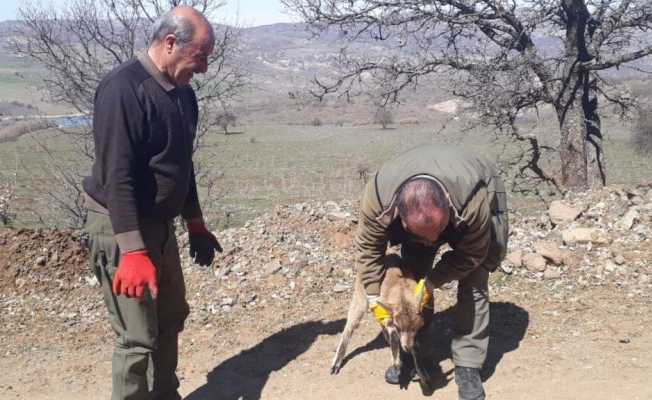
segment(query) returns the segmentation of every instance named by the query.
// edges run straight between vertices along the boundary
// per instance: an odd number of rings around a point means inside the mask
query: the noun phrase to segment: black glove
[[[203,222],[193,222],[187,224],[189,235],[190,251],[190,255],[196,264],[203,266],[211,265],[214,259],[216,249],[220,254],[223,250],[217,238],[208,230]]]

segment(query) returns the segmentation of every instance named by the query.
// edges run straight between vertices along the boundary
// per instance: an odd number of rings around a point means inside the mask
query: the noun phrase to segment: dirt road
[[[649,305],[607,289],[586,290],[570,301],[553,300],[550,293],[535,285],[507,298],[502,295],[493,296],[490,352],[484,374],[488,399],[646,400],[652,398],[649,368],[652,363],[652,316]],[[329,366],[344,320],[336,317],[343,314],[347,306],[332,299],[324,306],[327,319],[321,321],[314,319],[282,327],[271,309],[257,316],[275,321],[261,330],[257,326],[237,325],[220,332],[217,326],[190,326],[182,336],[180,372],[181,391],[188,400],[215,399],[414,399],[424,397],[417,383],[411,383],[406,390],[384,384],[383,373],[389,361],[389,352],[374,322],[369,317],[356,333],[345,365],[338,376],[328,375]],[[65,332],[47,332],[48,327],[33,327],[15,340],[25,345],[20,353],[5,355],[0,361],[0,391],[2,399],[106,399],[110,390],[110,334],[102,322],[98,322],[80,330],[69,329]],[[452,365],[449,358],[450,317],[444,312],[439,315],[428,332],[433,361],[440,365],[442,373],[438,388],[430,398],[456,399],[456,387],[452,378]]]

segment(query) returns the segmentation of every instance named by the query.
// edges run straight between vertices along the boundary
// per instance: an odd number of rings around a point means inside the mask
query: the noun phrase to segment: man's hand
[[[434,288],[432,283],[429,279],[425,278],[419,281],[416,286],[414,291],[419,307],[419,312],[421,312],[425,309],[432,309],[432,295]]]
[[[143,297],[145,287],[148,287],[151,295],[154,300],[157,296],[158,290],[156,273],[156,269],[148,255],[147,250],[140,250],[129,252],[122,254],[116,273],[113,280],[113,292],[117,295],[124,295],[128,297],[134,297],[139,299]]]
[[[383,305],[378,301],[379,296],[375,296],[367,295],[367,297],[369,308],[373,315],[376,320],[381,326],[386,327],[388,323],[391,319],[391,312]]]
[[[216,237],[208,230],[203,220],[199,219],[187,221],[187,228],[189,233],[190,251],[190,255],[196,264],[203,266],[211,265],[213,261],[216,249],[220,253],[222,252],[222,248]]]

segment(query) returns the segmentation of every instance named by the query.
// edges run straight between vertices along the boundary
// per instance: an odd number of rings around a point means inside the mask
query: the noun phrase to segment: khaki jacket
[[[367,294],[378,295],[384,272],[383,263],[388,243],[401,242],[400,235],[393,234],[400,223],[394,202],[397,191],[403,183],[415,177],[429,177],[439,182],[449,195],[451,210],[451,221],[435,247],[447,242],[453,250],[445,252],[429,274],[430,280],[438,287],[447,282],[461,279],[481,265],[490,270],[494,270],[505,256],[507,241],[507,225],[506,196],[504,186],[494,165],[481,157],[459,148],[440,145],[426,145],[411,150],[384,164],[365,187],[361,201],[360,218],[356,241],[357,253],[357,269]]]

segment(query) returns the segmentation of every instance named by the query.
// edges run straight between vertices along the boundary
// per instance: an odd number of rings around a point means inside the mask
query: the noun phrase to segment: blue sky
[[[292,18],[284,12],[280,3],[278,0],[228,0],[228,5],[218,11],[217,20],[231,23],[237,22],[241,25],[246,26],[253,26],[270,24],[280,22],[291,22]],[[24,3],[24,0],[0,0],[0,20],[17,19],[17,14],[18,4]],[[52,4],[56,6],[65,3],[66,0],[40,0],[40,4]]]

